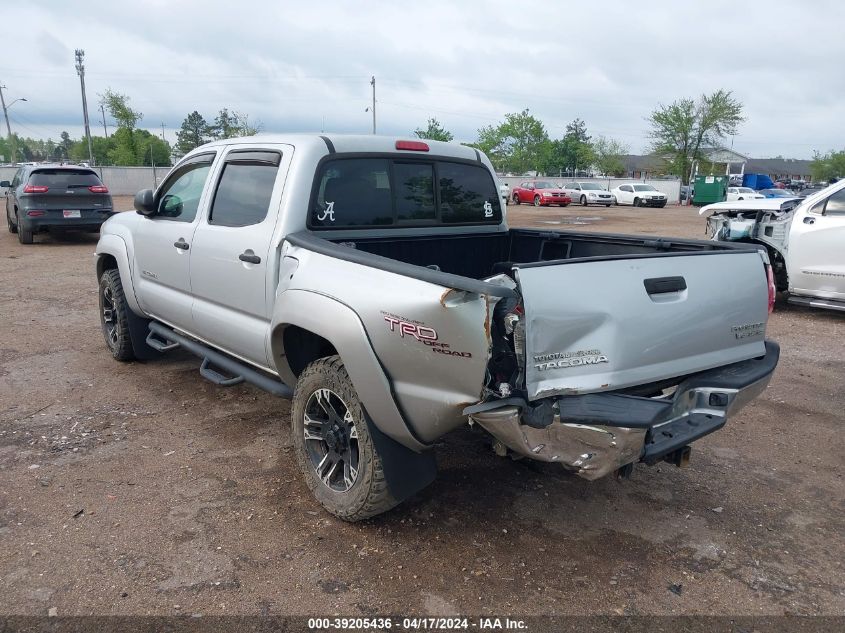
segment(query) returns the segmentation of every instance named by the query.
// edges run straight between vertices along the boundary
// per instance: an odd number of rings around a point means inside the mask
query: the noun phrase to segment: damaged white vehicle
[[[96,251],[101,325],[108,349],[117,360],[151,359],[178,347],[202,357],[201,375],[224,388],[245,381],[291,401],[290,440],[307,485],[327,511],[346,520],[361,520],[387,510],[431,482],[436,474],[433,446],[469,420],[498,451],[556,463],[588,479],[629,472],[635,463],[688,462],[691,443],[716,430],[766,387],[778,361],[779,347],[764,337],[773,296],[767,254],[760,246],[677,239],[510,228],[491,162],[476,149],[455,144],[374,136],[292,135],[230,139],[205,144],[184,156],[158,188],[137,193],[134,213],[119,213],[104,224]]]
[[[777,289],[788,293],[787,300],[792,303],[813,307],[845,311],[845,180],[805,198],[777,198],[716,203],[702,208],[700,214],[710,214],[707,220],[708,232],[715,240],[763,245],[767,248],[775,276]]]

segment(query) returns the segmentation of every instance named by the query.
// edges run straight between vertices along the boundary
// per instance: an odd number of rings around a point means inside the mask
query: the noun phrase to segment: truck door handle
[[[183,239],[185,238],[181,238],[177,241],[173,243],[174,247],[175,247],[182,250],[188,250],[189,248],[189,244]]]
[[[252,253],[253,252],[249,250],[239,255],[239,260],[245,262],[254,264],[258,264],[262,261],[260,257]]]
[[[649,295],[682,291],[686,289],[687,287],[684,277],[680,276],[673,277],[653,278],[645,279],[643,282],[646,290]]]
[[[804,217],[803,222],[803,223],[808,224],[813,224],[815,223],[815,219],[811,217]]]

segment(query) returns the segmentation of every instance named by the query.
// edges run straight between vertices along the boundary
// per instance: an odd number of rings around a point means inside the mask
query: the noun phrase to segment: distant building
[[[706,148],[702,150],[706,160],[711,166],[719,165],[718,172],[728,175],[750,173],[766,174],[774,180],[782,178],[799,179],[807,181],[811,180],[810,160],[776,158],[750,158],[727,148]],[[652,155],[625,155],[621,157],[628,178],[636,179],[657,178],[666,176],[664,159],[660,156]]]

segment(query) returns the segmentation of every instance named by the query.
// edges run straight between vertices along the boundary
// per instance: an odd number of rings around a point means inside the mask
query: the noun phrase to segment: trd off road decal
[[[438,333],[432,328],[426,326],[421,322],[414,320],[408,319],[388,313],[382,312],[385,321],[386,321],[391,332],[398,333],[400,338],[409,338],[431,348],[432,352],[443,355],[465,358],[472,358],[471,352],[461,352],[450,349],[450,344],[438,341]]]

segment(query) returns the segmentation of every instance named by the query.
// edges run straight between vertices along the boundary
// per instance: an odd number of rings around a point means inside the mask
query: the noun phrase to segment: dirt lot
[[[120,365],[108,356],[99,330],[93,264],[94,236],[42,237],[26,248],[4,231],[0,238],[0,605],[3,613],[44,614],[54,606],[60,614],[453,614],[845,614],[845,485],[843,471],[845,407],[845,323],[844,316],[778,305],[768,332],[783,345],[781,364],[768,391],[719,432],[695,444],[690,468],[638,467],[630,480],[588,482],[551,467],[498,458],[467,429],[451,434],[436,449],[441,474],[432,486],[385,516],[354,526],[332,519],[313,502],[301,480],[289,447],[288,404],[246,385],[222,390],[199,377],[197,359],[178,352],[156,363]],[[514,225],[702,237],[704,224],[694,209],[569,208],[564,210],[510,207]]]

